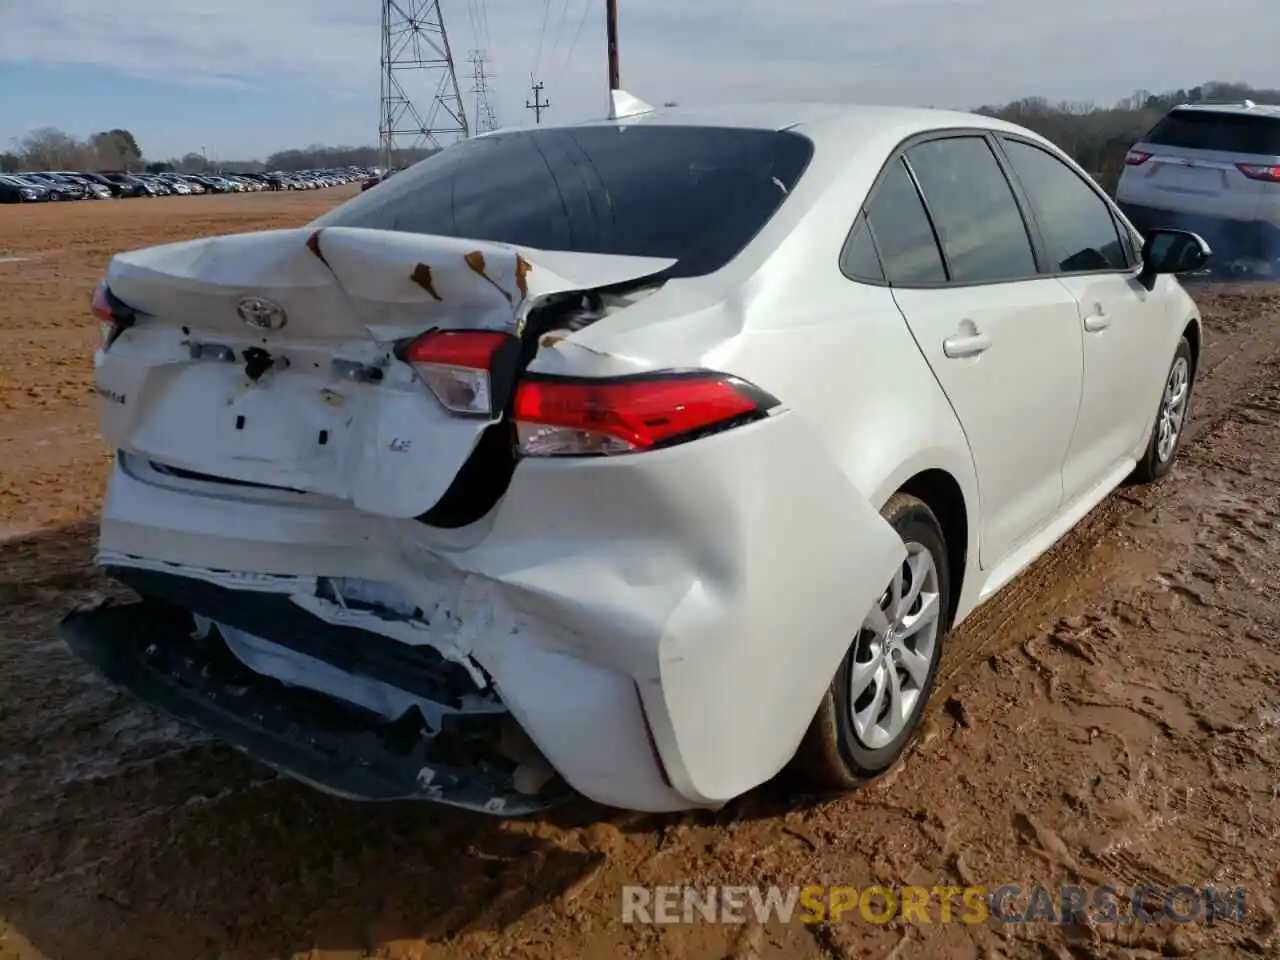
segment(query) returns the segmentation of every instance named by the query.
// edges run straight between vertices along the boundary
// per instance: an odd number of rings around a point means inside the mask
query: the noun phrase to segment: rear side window
[[[1063,272],[1092,272],[1123,269],[1129,264],[1110,208],[1073,170],[1046,151],[1019,141],[1003,140],[1003,146],[1010,163],[1029,200],[1036,220],[1056,269]]]
[[[1269,156],[1280,156],[1280,118],[1196,110],[1174,110],[1164,117],[1144,138],[1146,143],[1170,147]]]
[[[933,231],[918,192],[902,160],[898,160],[887,170],[866,210],[866,215],[886,280],[891,283],[908,284],[940,283],[946,281],[946,273]]]
[[[914,171],[940,239],[953,282],[961,283],[999,282],[1033,277],[1038,271],[1028,231],[1013,192],[986,140],[980,137],[956,137],[923,143],[907,151],[907,160]]]
[[[853,279],[875,282],[884,282],[886,278],[877,252],[864,216],[860,215],[847,241],[841,256],[841,268],[845,275]]]

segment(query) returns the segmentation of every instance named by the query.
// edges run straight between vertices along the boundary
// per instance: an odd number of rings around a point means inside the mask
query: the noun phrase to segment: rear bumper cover
[[[606,805],[656,811],[718,806],[774,776],[790,759],[863,618],[904,556],[902,541],[840,468],[804,419],[788,412],[668,450],[621,457],[521,462],[503,501],[482,522],[462,531],[436,531],[413,521],[388,521],[342,507],[229,490],[198,494],[140,478],[118,464],[103,511],[101,547],[105,555],[179,566],[184,575],[217,579],[223,570],[288,575],[299,583],[270,586],[306,605],[304,577],[362,578],[392,584],[424,610],[430,625],[410,639],[480,666],[510,714],[556,770],[578,791]]]
[[[216,632],[196,639],[193,618],[183,611],[151,599],[138,603],[73,612],[64,619],[58,631],[71,649],[111,681],[179,720],[190,723],[261,762],[327,792],[352,799],[383,801],[406,799],[428,800],[500,815],[518,816],[541,810],[568,795],[568,790],[546,791],[533,798],[514,789],[513,764],[495,756],[478,756],[495,737],[495,716],[468,717],[449,723],[437,738],[426,738],[421,715],[411,711],[392,722],[329,697],[287,686],[244,667]],[[470,753],[469,763],[450,762],[449,751]]]

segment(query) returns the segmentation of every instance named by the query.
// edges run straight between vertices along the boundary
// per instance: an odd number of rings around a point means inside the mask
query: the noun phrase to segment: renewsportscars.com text
[[[1002,923],[1095,924],[1148,924],[1166,920],[1181,924],[1245,918],[1245,892],[1243,888],[1139,885],[1123,893],[1116,886],[1021,886],[1007,884],[990,888],[982,886],[806,886],[784,887],[735,886],[703,887],[665,886],[624,886],[621,892],[621,918],[624,923],[657,924],[776,922],[820,923],[854,921],[882,924],[898,918],[907,923],[985,923],[990,917]]]

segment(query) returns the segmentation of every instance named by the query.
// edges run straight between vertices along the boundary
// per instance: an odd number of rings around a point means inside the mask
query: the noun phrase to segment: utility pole
[[[544,84],[540,81],[532,83],[531,88],[534,95],[532,102],[526,101],[526,109],[532,109],[535,113],[535,122],[540,125],[542,112],[551,106],[550,102],[541,100],[541,94],[544,88]]]
[[[609,86],[611,91],[621,90],[618,39],[618,11],[617,0],[606,0],[606,17],[608,56]]]

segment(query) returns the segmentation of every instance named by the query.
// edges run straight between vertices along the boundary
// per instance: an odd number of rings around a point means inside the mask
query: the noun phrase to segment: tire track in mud
[[[908,760],[882,781],[845,798],[808,795],[787,780],[768,785],[719,812],[667,817],[612,813],[583,802],[540,819],[505,823],[429,807],[349,805],[271,776],[216,745],[194,743],[88,678],[50,639],[53,620],[66,606],[105,588],[91,570],[91,526],[0,546],[0,578],[15,604],[0,610],[0,757],[0,958],[18,958],[391,957],[456,960],[485,956],[559,960],[564,957],[801,958],[891,957],[1232,956],[1272,951],[1276,912],[1265,891],[1280,867],[1280,856],[1255,842],[1280,833],[1275,787],[1280,761],[1278,554],[1276,493],[1280,382],[1280,295],[1258,289],[1204,293],[1206,340],[1192,430],[1177,471],[1156,487],[1116,494],[951,638],[943,685]],[[623,926],[617,916],[624,883],[796,883],[1203,882],[1207,878],[1250,883],[1250,918],[1209,930],[1143,930],[874,925]]]

